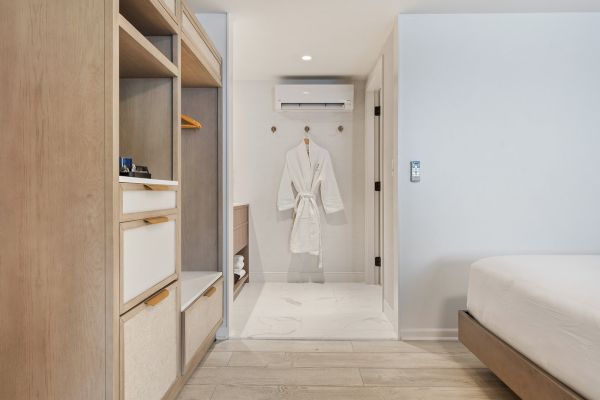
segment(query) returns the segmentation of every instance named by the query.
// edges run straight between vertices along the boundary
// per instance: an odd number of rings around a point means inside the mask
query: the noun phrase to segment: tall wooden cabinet
[[[174,398],[188,373],[200,360],[222,320],[221,237],[219,172],[222,160],[201,144],[220,142],[219,127],[210,128],[210,121],[218,119],[218,99],[221,82],[221,59],[195,17],[180,0],[25,0],[0,2],[0,181],[3,187],[0,197],[0,399],[98,399],[148,400]],[[209,130],[194,132],[186,153],[182,154],[181,114],[183,85],[190,91],[183,106],[200,121],[206,120]],[[152,179],[119,176],[119,156],[131,157],[136,164],[148,167]],[[190,285],[182,276],[182,243],[188,243],[195,264],[188,266],[196,283]],[[185,355],[184,311],[189,312],[187,347],[194,346],[193,358]],[[197,209],[194,194],[213,193],[199,200],[207,207]],[[182,285],[186,287],[186,304],[182,304]],[[188,197],[189,213],[181,204]]]

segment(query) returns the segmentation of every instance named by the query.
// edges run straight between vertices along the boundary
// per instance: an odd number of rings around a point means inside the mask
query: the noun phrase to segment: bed
[[[507,256],[483,259],[473,264],[470,273],[467,304],[467,310],[459,312],[459,339],[522,399],[600,399],[600,256]]]

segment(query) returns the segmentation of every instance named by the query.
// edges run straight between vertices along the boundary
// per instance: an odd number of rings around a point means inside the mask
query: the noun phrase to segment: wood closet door
[[[97,400],[105,398],[106,337],[105,306],[105,106],[105,2],[94,0],[30,0],[4,1],[0,2],[0,346],[0,399]]]

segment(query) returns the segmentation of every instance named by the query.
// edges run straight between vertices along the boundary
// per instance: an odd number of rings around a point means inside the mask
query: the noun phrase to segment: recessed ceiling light
[[[302,60],[304,61],[308,61],[312,60],[312,56],[308,55],[304,55],[303,57],[302,55]]]

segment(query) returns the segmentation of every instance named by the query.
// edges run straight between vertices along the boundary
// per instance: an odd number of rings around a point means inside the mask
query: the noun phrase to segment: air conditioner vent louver
[[[281,103],[281,110],[284,111],[315,110],[327,110],[344,111],[345,105],[344,103]]]
[[[321,85],[277,85],[275,88],[275,107],[277,111],[325,111],[348,112],[353,110],[353,101],[354,89],[353,85],[340,85],[325,84]]]

